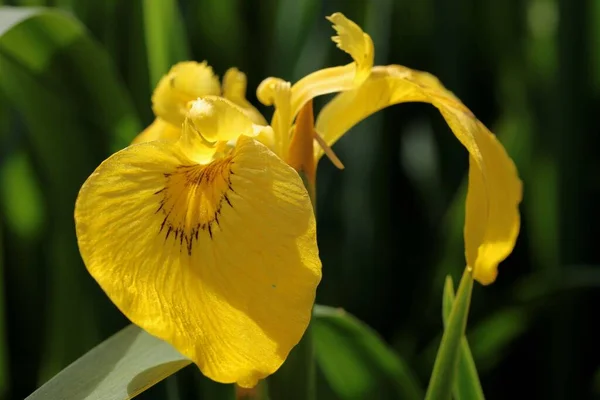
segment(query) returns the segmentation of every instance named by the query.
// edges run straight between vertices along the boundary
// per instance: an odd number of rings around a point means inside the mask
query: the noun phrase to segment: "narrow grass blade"
[[[164,0],[160,1],[148,0],[144,0],[143,5],[143,10],[145,38],[148,55],[148,63],[150,74],[150,83],[151,87],[155,87],[159,80],[170,68],[175,62],[186,60],[189,56],[189,51],[187,41],[184,32],[184,26],[178,6],[178,2],[174,0]]]
[[[268,378],[268,388],[270,397],[274,399],[299,400],[312,400],[316,398],[315,387],[315,364],[312,323],[311,323],[299,343],[293,348],[284,364],[280,368],[280,369]]]
[[[5,297],[4,290],[4,279],[0,279],[0,398],[4,398],[8,389],[9,381],[10,377],[8,367],[8,344],[5,329],[5,306],[4,301]],[[0,213],[0,276],[4,276],[3,264],[4,260],[3,252],[2,221],[2,216]]]
[[[458,368],[461,341],[464,335],[467,322],[473,283],[472,275],[470,270],[465,269],[458,290],[457,296],[453,304],[444,332],[434,365],[427,392],[425,398],[429,400],[450,399],[455,375]]]
[[[466,336],[463,335],[460,345],[460,358],[453,388],[454,400],[481,400],[485,399],[476,367]],[[452,277],[448,276],[444,285],[443,300],[443,316],[444,326],[447,326],[455,299],[455,295],[453,286]]]

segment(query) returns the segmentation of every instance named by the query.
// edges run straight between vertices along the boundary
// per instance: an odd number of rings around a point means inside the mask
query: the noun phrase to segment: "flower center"
[[[154,194],[161,196],[160,205],[156,213],[162,212],[164,216],[159,233],[165,236],[165,241],[172,237],[174,241],[179,241],[181,247],[186,249],[189,255],[191,255],[193,243],[198,241],[199,234],[208,234],[211,240],[216,229],[221,229],[219,222],[222,206],[233,207],[228,196],[228,191],[233,191],[230,178],[231,174],[232,156],[213,161],[207,165],[184,165],[177,167],[174,172],[165,174],[166,182],[164,188]]]

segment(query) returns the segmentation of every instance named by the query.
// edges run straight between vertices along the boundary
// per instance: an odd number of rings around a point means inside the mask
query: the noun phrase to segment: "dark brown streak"
[[[183,225],[175,226],[169,222],[169,218],[173,210],[179,203],[181,195],[171,198],[167,189],[170,177],[174,173],[163,173],[166,180],[165,187],[153,193],[162,196],[159,206],[155,213],[163,212],[165,216],[161,224],[159,234],[167,227],[165,238],[165,243],[173,232],[174,234],[174,240],[179,239],[180,245],[180,253],[187,249],[188,256],[191,256],[193,247],[193,239],[199,241],[199,234],[200,230],[207,231],[211,240],[213,240],[213,230],[212,225],[214,221],[220,229],[221,227],[219,217],[225,200],[232,209],[233,207],[227,192],[223,193],[216,207],[212,220],[204,223],[199,223],[188,233]],[[185,180],[186,190],[196,191],[203,181],[210,184],[220,175],[227,183],[229,191],[235,192],[232,186],[231,175],[235,174],[231,170],[232,160],[229,166],[229,176],[225,175],[225,168],[221,167],[216,167],[219,169],[206,169],[197,170],[195,165],[185,165],[177,167],[176,171],[183,174]],[[175,203],[171,206],[169,210],[165,209],[166,204],[171,201]],[[183,243],[185,239],[185,248]]]

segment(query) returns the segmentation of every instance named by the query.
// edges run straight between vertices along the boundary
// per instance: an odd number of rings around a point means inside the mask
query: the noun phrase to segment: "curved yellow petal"
[[[129,147],[113,155],[98,167],[82,187],[76,204],[75,217],[79,248],[88,270],[119,309],[133,322],[152,334],[168,342],[197,364],[204,374],[215,381],[248,387],[277,370],[300,339],[309,323],[316,289],[321,277],[321,268],[316,241],[315,219],[309,197],[297,173],[263,145],[249,137],[241,137],[232,153],[208,165],[196,165],[182,153],[178,145],[159,141]]]
[[[271,77],[262,81],[257,90],[257,97],[261,103],[268,106],[275,105],[275,111],[273,115],[271,125],[274,131],[274,144],[273,149],[281,158],[286,159],[289,145],[292,122],[294,116],[291,111],[291,83],[278,78]]]
[[[323,108],[317,119],[316,128],[327,144],[331,145],[353,126],[364,118],[385,107],[404,102],[427,102],[438,108],[455,135],[467,149],[470,155],[469,183],[464,236],[465,240],[467,265],[474,269],[474,278],[484,285],[495,281],[498,265],[513,249],[520,227],[520,220],[518,208],[522,194],[522,186],[514,164],[494,135],[451,93],[432,75],[399,66],[393,65],[385,67],[375,67],[367,80],[358,88],[338,95]],[[316,147],[315,154],[317,161],[323,151]]]
[[[254,125],[249,117],[237,106],[228,100],[217,96],[207,96],[193,101],[190,105],[186,120],[190,122],[203,138],[208,142],[227,141],[235,139],[241,135],[254,136]]]
[[[179,142],[187,157],[200,164],[205,164],[209,162],[215,157],[221,156],[228,151],[238,138],[242,135],[259,138],[273,136],[271,126],[263,126],[254,124],[242,109],[227,99],[217,96],[206,96],[190,102],[190,107],[183,125],[183,129]]]
[[[405,102],[432,102],[427,100],[427,96],[441,97],[450,103],[452,98],[457,106],[467,110],[434,76],[425,72],[417,71],[397,65],[377,66],[372,69],[371,76],[359,88],[339,94],[323,107],[316,121],[315,128],[329,146],[333,145],[339,138],[353,126],[368,116],[390,105]],[[315,154],[319,158],[323,155],[322,149],[315,147]]]
[[[160,118],[156,118],[147,128],[135,137],[131,144],[138,144],[158,140],[162,140],[174,142],[178,140],[181,134],[181,128],[170,124]]]
[[[371,37],[362,31],[360,27],[352,21],[346,18],[343,14],[338,12],[326,18],[333,23],[333,27],[339,35],[331,37],[339,48],[351,55],[354,62],[344,66],[322,69],[306,76],[292,86],[291,111],[292,116],[296,115],[304,104],[311,99],[322,95],[350,90],[361,85],[369,77],[374,61],[374,47]]]
[[[223,78],[222,92],[224,97],[240,107],[255,124],[260,125],[267,125],[267,122],[260,112],[246,99],[247,78],[245,74],[236,68],[229,68],[226,72]]]
[[[152,104],[153,110],[156,116],[161,118],[176,126],[181,126],[184,120],[188,107],[188,102],[197,99],[198,97],[210,95],[220,95],[220,87],[218,78],[214,74],[212,68],[205,62],[199,63],[191,61],[177,63],[159,82],[152,96]]]
[[[332,26],[336,31],[338,35],[331,38],[337,45],[337,47],[351,55],[356,64],[356,74],[354,78],[356,86],[360,85],[369,75],[374,62],[374,45],[370,36],[362,31],[358,25],[345,17],[342,13],[337,12],[326,18],[335,25]]]

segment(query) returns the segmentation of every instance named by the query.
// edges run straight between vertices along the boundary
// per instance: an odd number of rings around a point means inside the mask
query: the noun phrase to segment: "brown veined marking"
[[[228,196],[228,191],[234,191],[231,182],[233,157],[229,156],[212,162],[206,165],[184,165],[177,167],[173,173],[165,173],[165,187],[154,194],[162,197],[157,212],[161,212],[165,215],[158,234],[165,234],[165,241],[172,237],[180,242],[181,248],[185,245],[188,255],[191,255],[194,241],[197,241],[200,233],[205,231],[212,238],[215,225],[220,228],[219,219],[223,205],[233,207]]]

